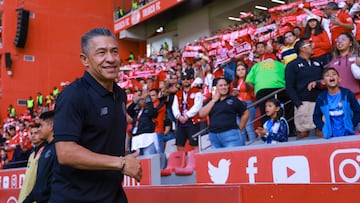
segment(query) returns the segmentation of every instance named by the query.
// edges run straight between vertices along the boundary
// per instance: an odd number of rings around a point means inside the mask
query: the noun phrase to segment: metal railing
[[[256,101],[247,107],[247,109],[249,109],[253,107],[255,107],[259,104],[273,97],[277,98],[277,94],[278,94],[286,90],[285,86],[284,88],[279,89]],[[209,129],[207,126],[206,128],[201,130],[193,135],[192,136],[193,138],[197,137],[198,141],[199,152],[200,152],[204,149],[205,150],[211,147],[212,146],[207,146],[204,148],[202,148],[202,144],[201,137],[209,133]],[[261,115],[250,122],[246,124],[248,125],[252,124],[256,122],[266,116],[266,114],[263,114]],[[291,102],[291,100],[289,100],[284,103],[284,106]],[[293,117],[288,120],[289,121],[290,121],[294,119]]]

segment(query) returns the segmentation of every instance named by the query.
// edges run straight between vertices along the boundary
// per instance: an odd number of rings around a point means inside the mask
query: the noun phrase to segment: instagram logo
[[[332,183],[340,182],[353,183],[358,182],[360,178],[360,149],[356,148],[352,148],[348,149],[342,149],[336,150],[331,154],[330,159],[330,165],[331,179]]]

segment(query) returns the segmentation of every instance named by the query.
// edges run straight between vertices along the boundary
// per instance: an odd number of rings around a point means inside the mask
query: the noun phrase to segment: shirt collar
[[[91,74],[86,71],[85,72],[83,76],[83,77],[87,82],[99,95],[104,96],[108,95],[109,94],[114,94],[112,93],[106,89],[98,82],[95,79]],[[120,95],[118,94],[116,94],[118,90],[118,88],[116,88],[116,84],[114,82],[113,85],[113,90],[116,95]]]

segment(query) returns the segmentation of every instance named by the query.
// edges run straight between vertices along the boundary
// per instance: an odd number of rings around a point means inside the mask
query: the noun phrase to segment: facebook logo
[[[257,157],[253,156],[248,159],[248,166],[246,168],[246,172],[249,176],[249,183],[255,183],[255,173],[256,175],[258,173],[258,169],[259,168],[255,167],[255,163],[257,163]]]

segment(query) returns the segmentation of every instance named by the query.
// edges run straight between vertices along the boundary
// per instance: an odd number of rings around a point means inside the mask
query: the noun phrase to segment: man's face
[[[256,47],[256,53],[260,56],[264,55],[265,53],[265,45],[263,44],[258,44]]]
[[[185,87],[189,87],[191,85],[191,81],[192,82],[190,77],[182,77],[181,82],[182,80],[182,85]]]
[[[39,132],[39,128],[34,127],[30,129],[30,141],[36,146],[37,146],[43,141],[40,139]]]
[[[311,42],[307,41],[299,48],[302,50],[302,51],[310,56],[313,54],[313,44]]]
[[[16,129],[14,128],[12,128],[8,130],[10,136],[12,137],[16,135]]]
[[[48,141],[47,140],[52,133],[53,127],[52,122],[41,120],[43,119],[40,119],[39,136],[40,139],[44,141]]]
[[[296,39],[295,35],[291,32],[287,32],[284,36],[285,40],[285,44],[288,45],[292,44]]]
[[[158,95],[156,91],[150,91],[149,95],[151,99],[152,102],[154,102],[158,100]]]
[[[118,77],[120,62],[119,52],[116,40],[111,37],[107,36],[96,36],[89,40],[88,53],[81,53],[80,57],[82,62],[87,68],[88,72],[98,81],[102,82],[109,81],[114,81],[114,79]]]

